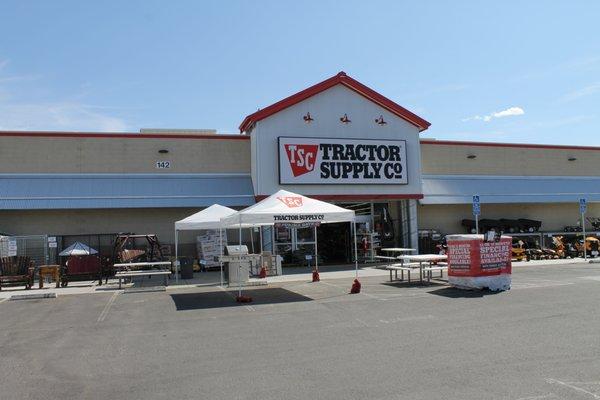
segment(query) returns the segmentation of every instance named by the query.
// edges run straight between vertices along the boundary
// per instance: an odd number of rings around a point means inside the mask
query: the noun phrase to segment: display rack
[[[377,250],[381,248],[381,243],[380,238],[378,232],[358,232],[356,237],[357,241],[358,259],[359,262],[376,262],[375,256],[377,255]],[[366,250],[365,248],[363,239],[366,239]]]

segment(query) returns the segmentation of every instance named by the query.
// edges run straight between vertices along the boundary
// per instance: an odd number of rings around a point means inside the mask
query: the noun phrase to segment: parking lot
[[[425,285],[386,282],[386,276],[364,277],[362,294],[348,295],[351,279],[325,280],[319,283],[291,282],[248,290],[255,302],[244,305],[234,303],[233,294],[217,287],[174,289],[161,292],[124,293],[108,290],[90,294],[59,296],[55,299],[3,301],[0,306],[0,399],[44,398],[79,399],[367,399],[600,399],[600,350],[599,343],[600,265],[583,264],[515,267],[512,291],[499,293],[457,291],[441,282]]]

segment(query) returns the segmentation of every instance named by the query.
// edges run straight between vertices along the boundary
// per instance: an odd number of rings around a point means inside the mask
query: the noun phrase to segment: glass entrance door
[[[284,257],[284,262],[295,264],[305,264],[305,255],[314,255],[315,251],[315,235],[313,227],[303,228],[296,228],[274,227],[276,253]]]

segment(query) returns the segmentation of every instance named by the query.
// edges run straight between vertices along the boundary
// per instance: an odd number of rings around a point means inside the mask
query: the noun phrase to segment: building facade
[[[418,246],[418,230],[436,230],[446,234],[465,231],[460,221],[471,218],[471,196],[480,195],[483,218],[533,219],[542,221],[542,231],[558,231],[579,223],[579,198],[587,199],[589,216],[600,216],[600,148],[424,140],[419,137],[430,123],[346,75],[342,73],[251,114],[242,121],[239,135],[221,135],[210,132],[168,131],[119,134],[58,132],[0,132],[0,232],[12,235],[45,235],[72,238],[110,236],[121,232],[156,233],[164,244],[174,244],[173,222],[215,203],[236,208],[246,207],[282,188],[342,205],[356,210],[365,240],[383,245]],[[275,231],[264,228],[264,247],[275,252],[311,251],[315,241],[309,231]],[[331,262],[343,262],[350,257],[350,231],[344,226],[320,227],[319,250],[324,249]],[[181,254],[194,255],[195,234],[187,233],[180,236]]]

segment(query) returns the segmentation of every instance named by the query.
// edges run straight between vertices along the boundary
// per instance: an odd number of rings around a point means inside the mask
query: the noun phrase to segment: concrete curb
[[[42,299],[57,298],[57,294],[55,293],[45,293],[41,294],[32,294],[14,295],[10,296],[10,300],[25,300]]]
[[[128,288],[123,290],[123,294],[143,293],[150,292],[164,292],[166,291],[166,287],[162,286],[159,286],[155,287],[148,287],[132,288]]]

